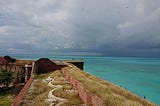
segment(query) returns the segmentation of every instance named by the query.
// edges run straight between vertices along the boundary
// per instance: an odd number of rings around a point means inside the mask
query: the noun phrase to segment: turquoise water
[[[144,97],[144,95],[147,99],[152,101],[160,105],[160,58],[142,58],[122,57],[105,57],[85,56],[63,56],[43,55],[35,55],[31,54],[33,55],[11,55],[17,58],[26,59],[38,59],[41,57],[46,57],[52,59],[79,59],[83,58],[85,62],[85,71],[86,71],[96,76],[114,83],[125,88],[126,88],[132,92],[142,97]]]
[[[144,97],[144,96],[148,99],[160,105],[160,57],[159,59],[153,58],[138,58],[118,57],[100,57],[98,58],[94,57],[90,58],[87,58],[85,70],[86,68],[87,72],[92,73],[92,74],[100,77],[111,82],[115,83],[128,89],[134,93],[142,97]]]

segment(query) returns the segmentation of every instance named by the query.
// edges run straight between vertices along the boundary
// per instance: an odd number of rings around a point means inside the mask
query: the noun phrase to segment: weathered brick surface
[[[88,105],[88,104],[92,104],[94,106],[103,106],[102,101],[97,95],[92,95],[89,93],[87,91],[83,86],[82,83],[79,82],[72,77],[70,73],[69,75],[69,72],[63,68],[62,71],[63,73],[73,86],[76,90],[77,88],[80,97],[83,101],[84,103]]]
[[[77,86],[77,88],[79,95],[86,105],[87,104],[91,104],[91,98],[89,97],[91,97],[89,93],[87,92],[86,91],[83,87],[84,86],[79,85],[81,86]]]
[[[71,75],[69,79],[69,80],[72,84],[74,88],[76,88],[76,84],[77,82]]]
[[[91,103],[95,105],[93,106],[103,106],[102,101],[98,96],[94,95],[94,97],[92,94],[91,99]]]
[[[22,98],[27,91],[31,84],[33,80],[33,78],[31,76],[30,78],[20,92],[16,98],[15,98],[13,103],[12,106],[19,106],[20,102],[21,102]]]

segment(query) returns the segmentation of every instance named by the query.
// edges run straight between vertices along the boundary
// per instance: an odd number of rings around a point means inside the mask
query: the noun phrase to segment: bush
[[[2,70],[0,73],[0,82],[1,80],[0,84],[4,84],[4,86],[8,87],[12,80],[12,72],[11,72],[7,70]]]

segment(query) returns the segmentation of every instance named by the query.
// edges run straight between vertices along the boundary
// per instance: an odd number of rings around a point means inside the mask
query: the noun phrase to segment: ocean
[[[60,56],[48,55],[26,54],[13,54],[9,56],[11,56],[22,59],[38,59],[42,57],[58,60],[62,60],[67,59],[65,60],[72,59],[83,59],[85,62],[85,66],[84,70],[89,73],[105,80],[107,80],[113,83],[123,87],[136,94],[142,97],[146,97],[146,99],[147,99],[159,105],[160,105],[160,58],[151,58],[123,57],[110,57],[90,56]]]

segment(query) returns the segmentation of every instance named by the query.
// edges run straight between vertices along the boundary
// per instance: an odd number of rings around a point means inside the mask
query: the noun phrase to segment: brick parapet
[[[14,100],[12,104],[12,106],[19,106],[22,99],[25,94],[29,88],[33,80],[33,78],[31,76],[30,78],[25,85],[21,90],[18,95]]]
[[[96,95],[93,95],[88,92],[83,86],[82,83],[81,83],[74,78],[68,71],[69,70],[67,70],[63,68],[62,68],[61,72],[62,70],[62,72],[66,77],[68,81],[72,84],[75,89],[77,89],[80,97],[86,105],[90,105],[90,104],[94,106],[103,106],[102,100]]]

